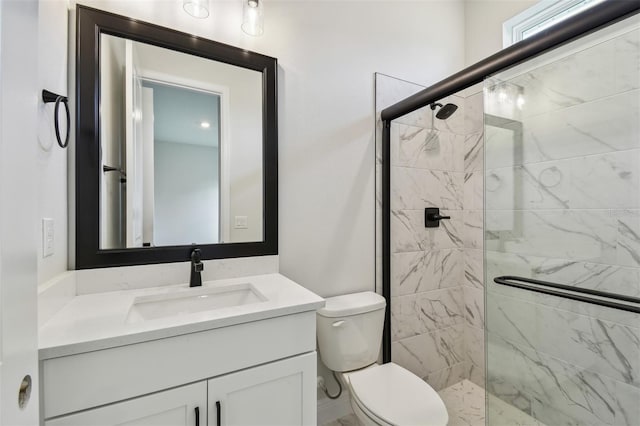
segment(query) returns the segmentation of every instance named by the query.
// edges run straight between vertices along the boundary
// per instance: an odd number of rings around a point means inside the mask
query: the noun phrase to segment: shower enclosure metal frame
[[[391,362],[391,275],[390,271],[391,257],[391,199],[390,195],[391,175],[390,161],[391,157],[391,122],[400,117],[431,104],[481,82],[488,76],[529,59],[640,12],[640,1],[608,0],[557,25],[513,45],[395,104],[388,107],[381,112],[382,130],[382,280],[382,293],[386,300],[386,307],[383,340],[383,363]],[[598,304],[598,300],[591,302]]]

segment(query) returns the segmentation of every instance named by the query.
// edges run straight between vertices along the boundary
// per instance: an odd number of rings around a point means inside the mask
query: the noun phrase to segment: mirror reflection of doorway
[[[155,246],[181,245],[188,241],[195,243],[220,242],[220,150],[221,146],[220,111],[220,94],[159,81],[142,79],[142,98],[140,103],[143,155],[142,164],[144,188],[140,195],[143,205],[143,241]]]

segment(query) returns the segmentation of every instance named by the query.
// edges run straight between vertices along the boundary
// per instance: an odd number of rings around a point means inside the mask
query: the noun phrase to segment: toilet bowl
[[[365,369],[346,373],[342,373],[343,379],[348,386],[351,396],[351,405],[356,415],[364,425],[431,426],[446,426],[448,421],[448,415],[445,405],[435,390],[420,378],[397,364],[388,363],[380,365],[376,364]]]
[[[355,414],[363,425],[426,426],[446,426],[448,419],[446,407],[434,389],[416,375],[394,363],[376,364],[379,353],[384,317],[385,299],[372,291],[327,298],[325,307],[319,310],[317,314],[318,346],[321,358],[327,367],[336,372],[339,378],[350,391],[352,408]]]

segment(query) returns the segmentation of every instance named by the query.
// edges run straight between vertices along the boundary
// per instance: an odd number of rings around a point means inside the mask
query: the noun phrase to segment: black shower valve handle
[[[436,220],[451,219],[451,217],[449,216],[444,216],[437,214],[432,214],[434,215],[429,215],[429,220]]]
[[[440,215],[439,208],[425,208],[425,227],[430,228],[435,228],[439,227],[441,220],[446,219],[451,219],[451,216]]]

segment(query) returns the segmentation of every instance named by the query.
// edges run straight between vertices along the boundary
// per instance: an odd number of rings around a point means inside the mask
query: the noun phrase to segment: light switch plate
[[[42,247],[43,257],[53,256],[54,252],[54,220],[51,218],[42,218]]]
[[[235,229],[247,229],[248,227],[248,217],[246,216],[235,216]]]

